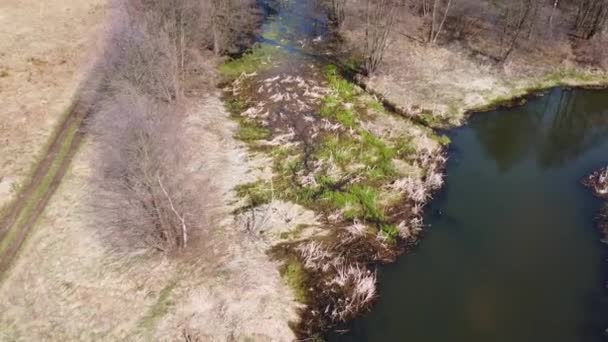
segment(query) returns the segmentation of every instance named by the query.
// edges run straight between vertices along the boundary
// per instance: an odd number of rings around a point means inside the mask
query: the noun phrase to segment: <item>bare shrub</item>
[[[576,60],[579,63],[601,68],[608,70],[608,52],[606,49],[608,42],[608,35],[604,34],[599,34],[588,40],[580,40],[574,43]]]
[[[157,100],[167,103],[181,99],[180,81],[182,77],[179,66],[179,58],[175,44],[172,40],[168,31],[168,27],[162,25],[163,20],[161,15],[146,11],[141,11],[129,3],[119,2],[113,14],[109,31],[107,45],[104,53],[105,57],[102,62],[99,72],[104,76],[102,93],[111,95],[127,84],[141,94],[147,94]]]
[[[159,103],[148,96],[137,93],[135,89],[124,84],[121,93],[100,104],[100,110],[91,122],[91,129],[101,150],[96,164],[97,168],[93,178],[96,189],[94,203],[101,222],[128,243],[139,241],[163,251],[186,247],[193,234],[198,234],[207,223],[211,188],[206,181],[198,181],[187,168],[187,159],[183,152],[185,143],[180,140],[182,128],[177,106]]]
[[[432,7],[430,10],[430,20],[428,32],[429,32],[427,42],[431,44],[435,44],[444,26],[452,5],[452,0],[433,0]],[[430,5],[427,0],[422,1],[426,4],[422,7],[428,8]],[[424,12],[428,12],[426,8]]]
[[[394,0],[367,0],[366,8],[365,35],[365,50],[364,48],[365,64],[364,66],[366,73],[371,74],[376,71],[382,61],[386,49],[388,45],[388,40],[394,20],[396,6]]]
[[[126,0],[116,1],[104,51],[105,60],[96,68],[102,82],[93,96],[93,113],[89,119],[88,126],[99,148],[96,166],[91,179],[95,195],[93,202],[99,225],[107,228],[113,241],[131,248],[139,243],[164,251],[186,248],[194,238],[200,237],[211,224],[210,208],[215,200],[208,176],[200,179],[189,168],[188,142],[183,139],[186,95],[191,88],[198,69],[209,69],[203,56],[213,43],[205,29],[213,25],[213,6],[217,4],[210,0]],[[242,34],[246,28],[236,27],[229,35]],[[242,11],[231,12],[230,17],[235,18],[247,11],[244,6]],[[230,5],[252,4],[250,0],[234,1]],[[231,39],[229,44],[234,44],[237,40]]]
[[[252,40],[251,34],[255,29],[260,17],[258,12],[255,7],[255,0],[207,0],[211,2],[211,12],[212,24],[211,29],[213,40],[213,50],[217,55],[229,52],[235,52]]]
[[[503,30],[500,39],[500,49],[498,59],[502,62],[506,62],[506,61],[514,50],[526,27],[531,21],[532,14],[536,6],[536,2],[532,0],[520,0],[511,6],[506,6],[504,12]]]

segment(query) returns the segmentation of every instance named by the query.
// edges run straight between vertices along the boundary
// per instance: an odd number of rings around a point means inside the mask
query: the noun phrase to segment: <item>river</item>
[[[381,266],[378,272],[379,298],[370,312],[346,326],[344,331],[327,336],[329,341],[500,342],[542,342],[605,341],[604,331],[608,326],[608,296],[605,288],[608,254],[593,220],[602,204],[580,182],[581,178],[608,163],[608,93],[604,91],[554,89],[531,99],[523,106],[473,115],[466,125],[449,132],[451,140],[445,187],[426,210],[424,237],[419,245],[392,265]],[[302,52],[311,41],[328,38],[323,12],[307,1],[277,2],[264,27],[261,40],[282,47],[289,52],[294,65],[302,64],[302,58],[313,58],[321,64],[326,62],[319,51]]]
[[[394,264],[381,268],[379,275],[379,299],[370,313],[350,324],[348,334],[331,336],[330,341],[450,341],[475,342],[604,341],[603,332],[608,325],[608,299],[604,285],[608,268],[606,249],[593,221],[601,205],[579,181],[582,177],[608,162],[608,92],[554,89],[520,107],[474,115],[468,124],[451,132],[452,144],[447,169],[447,183],[443,191],[429,207],[426,215],[427,231],[419,246]]]

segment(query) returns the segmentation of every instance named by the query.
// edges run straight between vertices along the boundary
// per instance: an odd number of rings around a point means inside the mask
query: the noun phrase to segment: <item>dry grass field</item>
[[[90,138],[85,138],[62,182],[31,231],[10,269],[0,278],[0,341],[252,341],[285,341],[294,339],[287,322],[297,319],[292,293],[279,274],[279,265],[266,255],[270,240],[250,233],[232,212],[239,204],[233,190],[238,184],[254,180],[264,171],[263,161],[256,161],[244,146],[233,138],[238,125],[230,119],[217,93],[189,102],[187,134],[194,157],[189,166],[203,177],[210,173],[217,202],[213,227],[196,246],[181,255],[167,255],[144,248],[125,249],[116,245],[102,225],[96,224],[90,203],[96,200],[89,181],[98,147]],[[88,68],[93,65],[107,4],[104,0],[53,0],[49,1],[5,0],[0,3],[0,160],[0,208],[10,202],[27,179],[35,163],[44,156],[45,147],[69,109],[82,81],[86,80]],[[304,211],[296,207],[283,208],[278,203],[268,214],[268,237],[277,235],[272,229],[295,226]]]
[[[45,1],[23,0],[5,0],[0,3],[0,186],[0,207],[5,205],[14,198],[15,192],[25,183],[34,163],[40,158],[46,144],[59,122],[71,105],[74,95],[91,59],[87,52],[90,45],[95,43],[95,33],[102,21],[105,0],[51,0]]]
[[[186,255],[167,256],[144,249],[123,250],[106,238],[104,227],[91,224],[93,214],[87,205],[93,198],[87,181],[91,170],[94,143],[86,141],[74,160],[71,168],[21,252],[12,269],[0,285],[0,341],[117,341],[122,340],[141,341],[288,341],[294,338],[287,321],[297,319],[290,290],[281,279],[277,264],[269,260],[265,252],[268,241],[248,233],[230,213],[237,205],[232,189],[238,184],[258,177],[256,163],[248,155],[248,150],[233,138],[236,127],[217,96],[210,96],[195,106],[188,118],[188,135],[197,154],[191,165],[202,174],[214,173],[213,185],[225,204],[215,208],[217,216],[223,218],[205,238]],[[277,221],[297,223],[293,217],[273,217],[269,221]]]

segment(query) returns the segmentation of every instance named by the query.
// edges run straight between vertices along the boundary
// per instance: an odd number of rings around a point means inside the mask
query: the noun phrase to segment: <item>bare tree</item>
[[[430,16],[429,33],[427,42],[433,45],[435,44],[443,28],[449,13],[452,4],[452,0],[433,0],[432,8],[430,12]],[[428,0],[423,0],[423,8],[429,5]]]
[[[249,34],[254,31],[256,25],[259,18],[259,14],[255,8],[255,2],[252,0],[209,0],[211,3],[211,12],[212,26],[211,28],[213,40],[213,51],[218,55],[225,53],[238,48],[239,44],[251,38]]]
[[[388,45],[388,40],[393,23],[395,12],[395,4],[393,0],[367,0],[365,16],[366,18],[365,25],[365,47],[364,51],[365,59],[364,67],[367,74],[371,74],[376,71],[382,61],[386,49]]]
[[[345,19],[345,12],[346,0],[327,0],[328,14],[329,19],[337,26],[341,26]]]
[[[608,0],[580,0],[577,7],[577,13],[575,25],[575,30],[578,37],[587,40],[591,39],[594,35],[601,31],[608,18]]]
[[[504,17],[504,25],[500,40],[500,55],[497,60],[505,63],[514,50],[521,35],[529,21],[535,4],[535,0],[518,0],[517,3],[506,7]]]

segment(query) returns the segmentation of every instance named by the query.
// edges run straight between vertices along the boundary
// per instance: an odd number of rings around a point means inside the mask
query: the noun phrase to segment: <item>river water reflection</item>
[[[352,323],[348,334],[329,336],[331,341],[498,342],[541,342],[606,341],[603,332],[608,325],[608,297],[604,288],[608,266],[605,261],[607,254],[593,220],[601,204],[578,182],[583,176],[608,163],[608,92],[554,89],[524,106],[475,115],[467,125],[450,133],[453,143],[447,170],[447,186],[427,210],[426,221],[430,226],[420,246],[395,264],[380,268],[380,297],[371,313]]]

